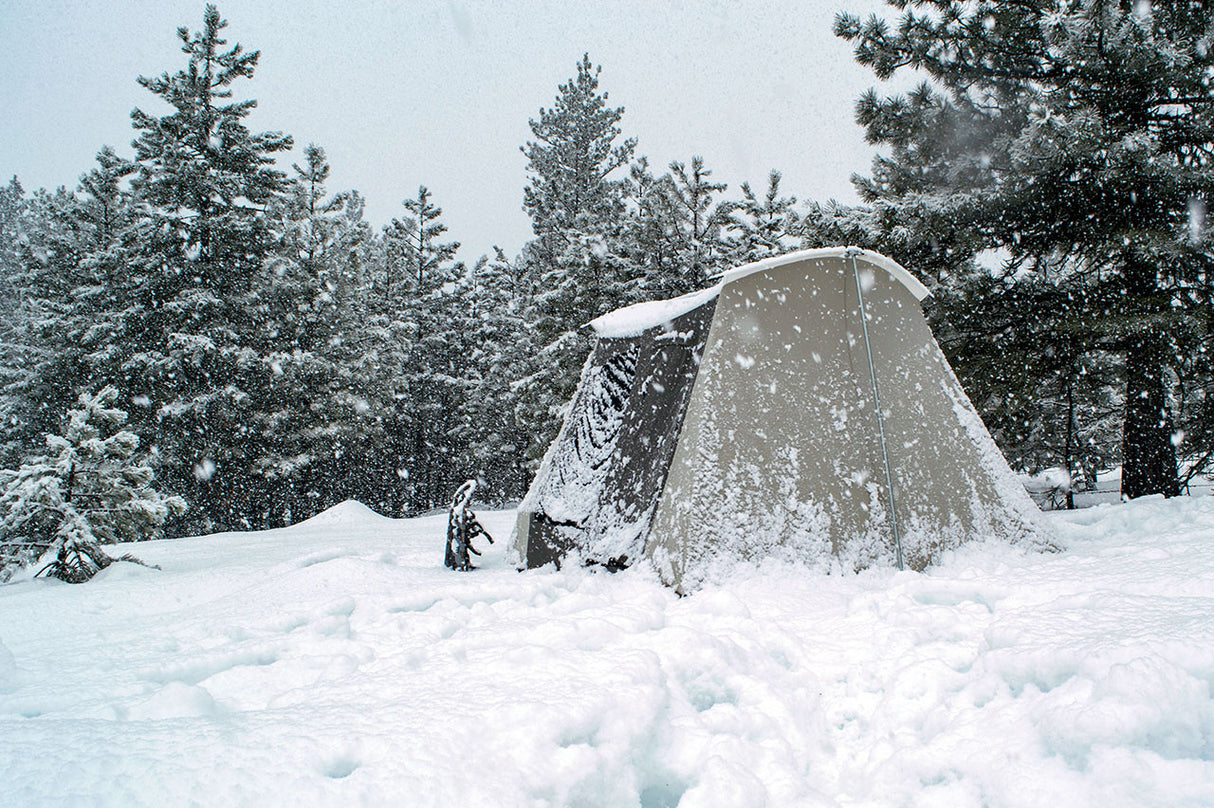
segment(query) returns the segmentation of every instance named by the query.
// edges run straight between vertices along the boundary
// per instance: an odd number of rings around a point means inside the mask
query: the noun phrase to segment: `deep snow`
[[[28,579],[0,588],[0,805],[202,805],[683,806],[1210,806],[1214,792],[1214,497],[1136,502],[1050,516],[1066,549],[1041,555],[998,545],[964,547],[924,574],[887,570],[824,577],[787,564],[741,568],[733,578],[680,600],[644,568],[613,575],[570,567],[517,574],[503,551],[513,513],[481,514],[497,541],[474,573],[443,569],[443,516],[393,522],[350,502],[289,529],[140,544],[132,550],[162,571],[118,563],[84,586]]]

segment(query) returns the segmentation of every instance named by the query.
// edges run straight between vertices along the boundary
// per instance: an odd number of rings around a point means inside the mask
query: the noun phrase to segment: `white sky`
[[[854,119],[854,101],[876,79],[853,61],[850,46],[830,34],[834,14],[841,8],[866,16],[881,7],[877,0],[704,0],[585,2],[574,0],[415,0],[393,3],[365,0],[227,0],[218,4],[229,40],[263,52],[256,76],[237,85],[237,96],[259,99],[249,128],[293,134],[297,150],[281,165],[288,168],[309,141],[324,146],[333,169],[329,190],[357,189],[368,199],[368,217],[377,227],[404,212],[400,202],[425,183],[444,212],[451,236],[465,244],[460,256],[469,261],[497,244],[513,255],[531,233],[521,203],[526,163],[518,148],[531,136],[526,121],[551,102],[585,50],[604,69],[600,80],[613,105],[626,107],[622,128],[656,169],[699,153],[720,182],[762,186],[770,167],[784,171],[784,190],[802,199],[857,201],[848,177],[867,170],[873,154]],[[79,0],[0,0],[0,180],[16,174],[27,189],[75,184],[104,143],[130,157],[130,109],[160,110],[154,96],[136,84],[135,77],[177,71],[184,63],[175,34],[177,26],[200,28],[204,3],[178,0],[90,2]]]

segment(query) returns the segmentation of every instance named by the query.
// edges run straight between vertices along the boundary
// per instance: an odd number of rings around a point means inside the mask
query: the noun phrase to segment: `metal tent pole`
[[[904,569],[902,545],[895,505],[895,495],[884,429],[878,382],[875,372],[867,326],[867,314],[865,309],[862,286],[856,258],[860,251],[855,248],[845,253],[852,261],[858,299],[859,310],[872,388],[889,502],[890,521],[894,539],[897,566],[900,571]]]

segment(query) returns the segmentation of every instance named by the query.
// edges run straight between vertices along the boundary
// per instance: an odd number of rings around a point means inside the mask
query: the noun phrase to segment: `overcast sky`
[[[882,7],[876,0],[806,0],[784,3],[767,0],[617,0],[611,3],[570,0],[411,0],[391,3],[366,0],[228,0],[218,3],[229,41],[263,52],[255,78],[237,85],[237,97],[259,99],[249,128],[285,131],[297,141],[288,165],[310,141],[324,147],[333,167],[330,190],[357,189],[368,199],[368,217],[377,227],[404,212],[400,202],[421,184],[428,185],[467,261],[499,244],[512,255],[531,234],[521,203],[526,163],[518,148],[530,136],[527,120],[552,103],[558,84],[570,77],[583,51],[603,67],[601,86],[625,112],[622,127],[656,168],[697,154],[733,192],[744,179],[761,186],[770,168],[783,170],[785,190],[801,199],[856,201],[849,174],[867,171],[873,153],[854,121],[854,100],[876,80],[854,62],[848,44],[831,36],[831,24],[839,8],[865,15]],[[0,178],[17,175],[27,189],[75,184],[104,143],[130,157],[130,110],[162,111],[154,97],[136,84],[136,76],[175,72],[185,64],[175,34],[177,26],[201,27],[204,3],[180,0],[85,2],[81,0],[0,0]]]

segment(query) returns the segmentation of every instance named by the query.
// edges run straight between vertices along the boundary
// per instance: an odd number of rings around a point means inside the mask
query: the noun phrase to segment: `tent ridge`
[[[895,261],[877,252],[854,246],[837,246],[837,247],[805,249],[775,256],[739,266],[725,271],[715,276],[723,285],[751,274],[787,265],[810,260],[836,258],[863,258],[865,262],[883,269],[903,284],[918,302],[930,295],[930,291],[907,270]]]

